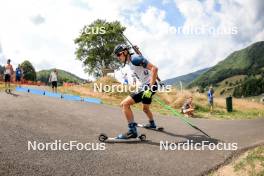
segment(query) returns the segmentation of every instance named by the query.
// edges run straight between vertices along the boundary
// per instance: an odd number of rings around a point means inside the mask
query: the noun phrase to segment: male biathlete
[[[140,52],[137,52],[138,55],[133,55],[129,50],[129,46],[122,44],[115,46],[114,53],[115,55],[125,66],[126,62],[130,67],[130,68],[134,73],[141,83],[141,86],[138,92],[133,93],[122,101],[120,105],[126,118],[128,122],[128,133],[118,135],[116,139],[122,139],[137,138],[138,134],[137,133],[137,124],[135,123],[133,113],[131,109],[131,106],[136,103],[142,102],[142,107],[150,122],[145,126],[148,128],[156,128],[156,125],[154,121],[152,112],[150,110],[150,106],[152,99],[152,97],[155,93],[158,87],[156,80],[160,81],[158,77],[158,68],[152,64],[142,56]]]

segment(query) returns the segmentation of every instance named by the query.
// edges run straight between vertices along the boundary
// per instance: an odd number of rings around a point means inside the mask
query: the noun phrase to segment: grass
[[[0,83],[0,91],[5,91],[5,83],[1,82]],[[11,84],[11,90],[14,89],[15,89],[16,85],[15,84]]]
[[[216,171],[210,173],[209,176],[239,176],[243,175],[244,176],[263,176],[264,174],[264,146],[260,146],[246,152],[234,160],[229,164],[225,166],[222,167]]]
[[[234,171],[237,172],[241,171],[245,172],[250,176],[263,176],[264,174],[264,146],[260,146],[262,147],[258,147],[248,153],[246,157],[242,159],[237,163],[234,166]]]
[[[233,107],[234,111],[229,114],[226,110],[226,105],[224,97],[218,96],[215,98],[214,109],[214,113],[209,113],[209,108],[207,100],[206,94],[202,94],[194,91],[195,90],[186,90],[180,91],[175,88],[173,88],[171,92],[165,93],[158,93],[154,96],[157,96],[167,104],[180,112],[181,107],[188,96],[192,96],[195,107],[195,117],[199,118],[214,119],[247,119],[264,118],[264,104],[255,101],[251,101],[249,98],[245,99],[239,99],[233,98]],[[122,100],[127,97],[131,93],[127,92],[121,92],[123,93],[113,92],[108,93],[106,92],[94,92],[94,83],[105,85],[117,85],[121,84],[114,79],[110,77],[103,77],[95,82],[87,84],[67,87],[66,86],[62,86],[58,88],[59,92],[63,93],[68,94],[78,95],[82,97],[89,97],[100,98],[104,104],[119,106]],[[151,108],[154,112],[164,115],[171,115],[171,112],[165,109],[157,103],[153,101]],[[133,109],[141,110],[141,104],[136,104]],[[4,83],[0,83],[0,91],[4,91]],[[16,86],[12,83],[11,87],[13,90]],[[127,87],[127,85],[123,85],[123,87]]]
[[[215,98],[214,109],[214,113],[209,113],[209,108],[207,100],[206,94],[202,94],[194,91],[195,90],[186,90],[180,91],[175,88],[173,88],[171,92],[165,93],[158,93],[154,96],[157,96],[167,104],[171,106],[180,112],[180,109],[187,97],[192,96],[195,107],[195,117],[199,118],[216,119],[247,119],[264,118],[264,105],[260,103],[253,101],[249,99],[239,99],[233,98],[233,107],[234,111],[229,114],[226,110],[226,106],[225,97],[218,96]],[[83,85],[67,87],[60,87],[59,90],[63,93],[68,93],[83,96],[87,96],[91,97],[100,98],[104,104],[119,106],[120,102],[131,93],[127,92],[120,93],[116,92],[109,92],[111,93],[103,92],[94,92],[94,83],[105,85],[119,85],[119,83],[114,79],[110,77],[104,77],[93,83]],[[166,110],[157,103],[153,101],[151,108],[154,112],[165,115],[171,115],[170,111]],[[141,106],[139,103],[132,107],[135,109],[141,110]],[[127,85],[123,85],[124,87]]]

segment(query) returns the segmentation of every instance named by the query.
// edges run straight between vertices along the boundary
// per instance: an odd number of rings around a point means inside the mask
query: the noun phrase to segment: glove
[[[147,99],[151,98],[152,94],[152,93],[149,89],[145,91],[144,91],[142,96],[142,100],[144,98],[149,98]]]

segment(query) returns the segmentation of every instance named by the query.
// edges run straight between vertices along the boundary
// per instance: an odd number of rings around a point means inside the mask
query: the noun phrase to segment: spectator
[[[127,73],[125,73],[123,77],[124,81],[124,84],[128,85],[128,80]]]
[[[57,93],[57,87],[58,77],[58,73],[56,69],[54,69],[51,73],[49,79],[49,83],[50,81],[52,85],[52,89],[53,93]]]
[[[214,96],[214,90],[212,86],[211,86],[208,91],[207,95],[208,97],[208,101],[210,109],[210,113],[214,112],[213,111],[213,107],[214,101],[213,102]]]
[[[192,100],[193,99],[191,95],[185,102],[182,107],[182,112],[185,116],[189,117],[193,117],[194,116],[193,111],[194,113],[194,107],[192,101]]]
[[[11,64],[10,65],[11,61],[9,58],[7,61],[7,65],[6,63],[4,72],[5,86],[5,90],[7,93],[11,93],[10,82],[11,84],[11,77],[14,71],[13,72],[13,68]]]
[[[137,81],[136,74],[134,74],[136,73],[132,74],[133,84],[134,85],[136,85]]]
[[[20,66],[19,64],[18,67],[17,67],[15,72],[16,74],[16,82],[19,86],[20,88],[21,86],[21,80],[23,73],[23,71],[21,67]]]

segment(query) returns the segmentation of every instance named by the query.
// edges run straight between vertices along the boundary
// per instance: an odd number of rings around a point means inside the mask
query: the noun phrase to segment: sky
[[[233,52],[233,51],[241,49],[253,43],[264,39],[264,1],[260,0],[129,0],[38,0],[39,1],[31,0],[0,0],[0,65],[6,64],[6,60],[10,58],[15,66],[25,60],[29,60],[35,67],[37,71],[44,69],[57,68],[66,70],[86,79],[92,77],[84,73],[82,63],[76,59],[75,54],[76,46],[73,40],[78,37],[82,28],[97,19],[104,19],[108,21],[112,21],[119,20],[121,24],[127,28],[125,34],[132,42],[138,46],[148,60],[159,68],[159,75],[163,80],[192,72],[201,69],[213,66]],[[124,68],[122,72],[127,72],[128,68]],[[115,74],[120,78],[120,71]]]

